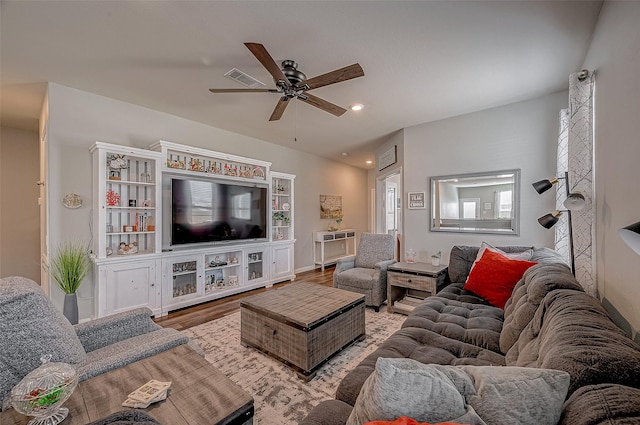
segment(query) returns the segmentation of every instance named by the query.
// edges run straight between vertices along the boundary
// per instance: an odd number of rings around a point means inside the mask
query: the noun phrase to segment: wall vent
[[[224,74],[224,76],[237,82],[246,87],[251,88],[259,88],[266,87],[266,84],[265,84],[251,76],[236,68],[233,68]]]

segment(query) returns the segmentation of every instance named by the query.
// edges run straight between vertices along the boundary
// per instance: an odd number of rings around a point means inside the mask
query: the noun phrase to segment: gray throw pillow
[[[359,425],[375,420],[394,420],[401,416],[407,416],[421,422],[432,422],[455,421],[461,423],[477,425],[485,425],[467,404],[454,382],[458,383],[461,387],[473,390],[470,380],[455,371],[442,372],[439,365],[428,365],[406,358],[378,358],[375,370],[364,383],[346,425]],[[453,374],[453,381],[449,376]]]
[[[456,366],[424,364],[407,358],[379,358],[374,371],[364,383],[346,425],[357,425],[376,420],[394,420],[401,416],[407,416],[421,422],[434,422],[449,421],[468,424],[509,425],[554,425],[558,423],[569,385],[569,374],[562,371],[544,369],[497,366]]]
[[[0,403],[8,396],[11,389],[26,375],[41,364],[40,357],[46,354],[52,354],[51,361],[75,364],[81,363],[86,357],[86,353],[71,324],[51,303],[37,284],[31,280],[19,276],[0,279],[0,350]]]
[[[567,372],[556,370],[519,367],[481,366],[462,366],[461,368],[473,380],[476,394],[467,396],[467,401],[488,424],[503,425],[554,425],[559,422],[563,404],[567,394],[570,378]]]

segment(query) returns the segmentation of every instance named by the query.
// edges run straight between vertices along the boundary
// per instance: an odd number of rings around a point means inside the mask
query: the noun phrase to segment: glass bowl
[[[68,414],[68,409],[61,406],[71,395],[78,383],[78,377],[74,368],[67,364],[50,362],[51,355],[46,355],[41,358],[42,365],[25,376],[11,391],[11,403],[16,410],[25,415],[35,417],[27,425],[56,425],[65,419]]]

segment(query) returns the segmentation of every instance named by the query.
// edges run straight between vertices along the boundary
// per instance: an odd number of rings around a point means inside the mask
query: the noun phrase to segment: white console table
[[[326,265],[335,263],[339,260],[356,254],[356,233],[354,229],[345,229],[336,231],[322,231],[314,232],[313,237],[313,244],[314,265],[320,265],[323,272]],[[338,247],[336,248],[330,248],[330,253],[327,257],[326,252],[328,247]]]

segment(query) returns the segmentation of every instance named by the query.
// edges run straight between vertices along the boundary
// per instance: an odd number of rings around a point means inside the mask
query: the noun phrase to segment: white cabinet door
[[[293,267],[294,262],[293,259],[293,244],[279,244],[272,246],[272,267],[271,280],[275,283],[281,281],[292,279],[295,277]]]
[[[158,274],[160,270],[160,260],[147,260],[98,266],[100,296],[99,294],[98,318],[107,315],[140,307],[148,307],[157,315],[160,311],[161,287]]]

